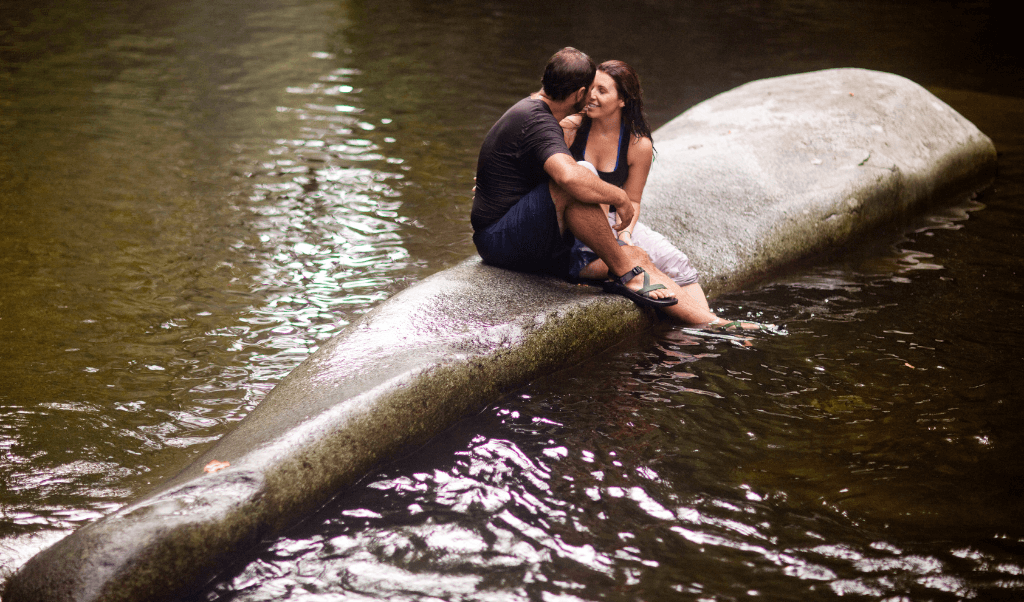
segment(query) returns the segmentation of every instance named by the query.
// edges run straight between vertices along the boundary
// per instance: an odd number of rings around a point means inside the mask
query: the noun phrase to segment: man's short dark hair
[[[588,88],[593,82],[596,72],[596,64],[588,55],[572,47],[567,47],[560,50],[553,55],[546,66],[542,80],[543,91],[551,100],[562,101],[581,88]]]

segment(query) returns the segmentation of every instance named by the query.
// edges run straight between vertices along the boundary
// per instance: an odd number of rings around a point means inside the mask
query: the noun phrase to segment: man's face
[[[590,90],[593,85],[592,83],[591,86],[586,88],[582,88],[575,93],[578,95],[572,113],[578,113],[584,110],[588,102],[590,95]]]

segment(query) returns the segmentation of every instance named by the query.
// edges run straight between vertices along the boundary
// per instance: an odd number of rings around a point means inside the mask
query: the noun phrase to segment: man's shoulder
[[[518,115],[525,119],[531,119],[550,120],[554,121],[554,117],[548,105],[542,100],[529,97],[525,97],[516,103],[507,111],[506,115]]]
[[[545,104],[541,101],[526,97],[513,104],[495,123],[490,134],[496,135],[500,132],[506,132],[502,135],[508,135],[514,131],[521,131],[544,117],[543,113],[546,108]]]
[[[562,132],[561,127],[548,106],[543,100],[526,97],[512,106],[496,123],[488,137],[494,136],[507,141],[532,141],[538,138],[557,137],[562,139]]]

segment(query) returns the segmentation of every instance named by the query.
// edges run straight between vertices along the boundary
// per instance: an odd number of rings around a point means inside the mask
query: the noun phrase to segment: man
[[[630,223],[634,209],[625,191],[605,182],[573,159],[563,137],[559,121],[585,107],[597,65],[584,53],[568,46],[554,54],[545,69],[541,90],[515,104],[491,128],[480,151],[471,221],[474,231],[474,242],[485,263],[520,271],[546,273],[568,278],[577,275],[580,267],[572,249],[577,238],[604,260],[612,277],[604,288],[646,306],[665,307],[676,304],[675,294],[662,283],[669,279],[654,268],[646,254],[637,246],[620,247],[599,204],[611,204],[622,217],[620,229]],[[651,285],[651,275],[659,282]]]

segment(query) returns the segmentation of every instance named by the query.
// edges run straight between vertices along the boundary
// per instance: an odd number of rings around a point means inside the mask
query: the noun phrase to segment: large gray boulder
[[[642,219],[684,249],[700,272],[702,284],[709,295],[735,289],[778,271],[787,264],[836,249],[886,222],[902,223],[911,212],[973,192],[995,176],[996,156],[992,141],[958,113],[919,85],[893,74],[857,69],[835,69],[752,82],[696,105],[657,130],[654,137],[657,154],[645,192]]]
[[[389,299],[319,349],[283,380],[244,421],[175,477],[121,510],[82,528],[30,560],[7,584],[4,601],[170,600],[207,581],[228,560],[300,519],[380,463],[417,446],[498,395],[602,350],[625,335],[650,327],[656,317],[626,301],[589,288],[488,267],[471,258],[457,267],[435,275]],[[645,198],[644,220],[680,244],[704,273],[706,287],[719,293],[769,274],[789,263],[852,241],[857,234],[930,203],[948,201],[988,184],[996,165],[992,142],[952,109],[915,84],[898,76],[861,70],[834,70],[755,82],[701,103],[655,133],[658,155]],[[210,461],[229,462],[229,467],[209,474],[203,471]]]

